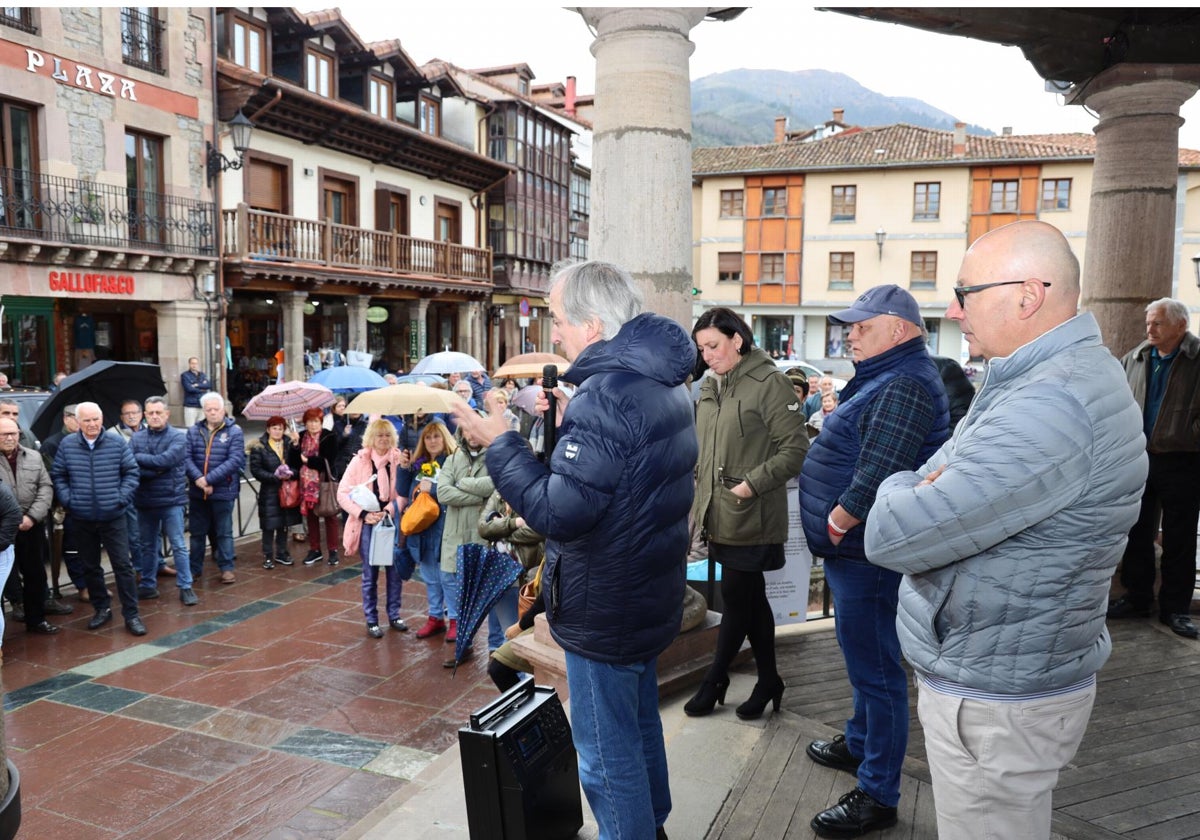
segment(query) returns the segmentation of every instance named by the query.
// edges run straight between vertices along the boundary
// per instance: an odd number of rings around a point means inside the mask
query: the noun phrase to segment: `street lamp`
[[[251,135],[254,125],[240,110],[228,124],[232,145],[238,156],[236,160],[231,160],[227,158],[215,148],[211,142],[206,141],[206,150],[207,180],[210,188],[217,174],[232,169],[241,169],[243,165],[245,152],[249,149]]]
[[[887,233],[881,225],[875,233],[875,240],[878,247],[879,255],[879,259],[882,260],[882,252]]]

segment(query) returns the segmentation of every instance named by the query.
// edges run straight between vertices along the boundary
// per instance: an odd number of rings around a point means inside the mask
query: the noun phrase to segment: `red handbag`
[[[285,509],[296,508],[300,507],[301,494],[300,483],[298,479],[290,479],[281,481],[279,489],[279,502],[281,507]]]

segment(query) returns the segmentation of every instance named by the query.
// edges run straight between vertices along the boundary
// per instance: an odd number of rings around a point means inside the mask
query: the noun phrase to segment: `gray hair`
[[[156,404],[166,406],[168,405],[167,399],[162,396],[151,396],[146,399],[144,404],[146,408],[152,404]]]
[[[558,269],[551,283],[550,289],[561,288],[563,312],[569,324],[578,325],[594,318],[601,322],[603,339],[608,340],[616,336],[622,326],[642,312],[643,300],[641,292],[630,274],[614,264],[593,260],[568,264]]]
[[[74,416],[78,421],[80,412],[89,409],[93,409],[101,414],[101,420],[103,417],[103,412],[100,406],[94,402],[86,401],[78,403],[75,407]]]
[[[1180,301],[1172,298],[1164,298],[1151,302],[1146,306],[1145,311],[1149,313],[1157,309],[1161,309],[1167,318],[1176,323],[1188,324],[1190,319],[1190,314],[1186,305]]]
[[[202,408],[208,403],[214,401],[219,401],[224,409],[225,405],[225,401],[222,395],[214,391],[211,391],[204,394],[199,400]]]

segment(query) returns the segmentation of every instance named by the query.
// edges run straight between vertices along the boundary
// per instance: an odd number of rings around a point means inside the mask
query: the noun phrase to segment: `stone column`
[[[308,299],[307,292],[299,291],[297,292],[284,292],[280,294],[282,313],[281,322],[285,355],[285,381],[304,380],[303,337],[303,328],[304,306]]]
[[[1097,142],[1083,272],[1082,308],[1095,314],[1106,344],[1118,358],[1144,339],[1144,308],[1150,301],[1171,295],[1174,259],[1178,165],[1178,130],[1182,122],[1180,108],[1200,87],[1200,67],[1120,64],[1102,72],[1085,86],[1082,98],[1075,98],[1100,115],[1095,131]]]
[[[647,309],[672,317],[688,328],[691,324],[692,252],[691,133],[689,59],[694,47],[687,34],[707,15],[707,8],[611,8],[580,8],[579,12],[598,35],[591,48],[596,60],[596,78],[589,252],[593,258],[613,262],[629,270],[641,284]]]
[[[218,354],[217,343],[223,345],[224,337],[215,335],[218,303],[192,300],[183,300],[151,304],[157,313],[157,328],[159,363],[166,385],[172,423],[181,427],[184,423],[183,398],[180,376],[188,367],[188,359],[194,356],[200,359],[202,367],[214,383],[220,381],[217,375],[223,363],[223,346]]]
[[[411,334],[416,336],[416,346],[415,353],[411,354],[410,367],[426,355],[428,355],[428,340],[426,319],[429,301],[425,299],[411,301],[408,308]]]
[[[367,310],[370,305],[370,298],[366,295],[347,297],[348,335],[347,333],[348,347],[344,350],[357,350],[368,351],[368,333]]]

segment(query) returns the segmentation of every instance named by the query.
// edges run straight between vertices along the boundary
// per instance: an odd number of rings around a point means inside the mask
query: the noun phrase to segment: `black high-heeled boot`
[[[756,684],[749,699],[737,707],[735,711],[739,719],[750,720],[758,719],[762,714],[768,702],[772,702],[774,711],[779,712],[785,682],[777,676],[771,681],[764,682],[760,680]]]
[[[726,678],[720,681],[713,681],[706,679],[702,684],[696,694],[685,704],[684,709],[686,715],[696,717],[710,714],[717,703],[724,705],[726,693],[730,680]]]

